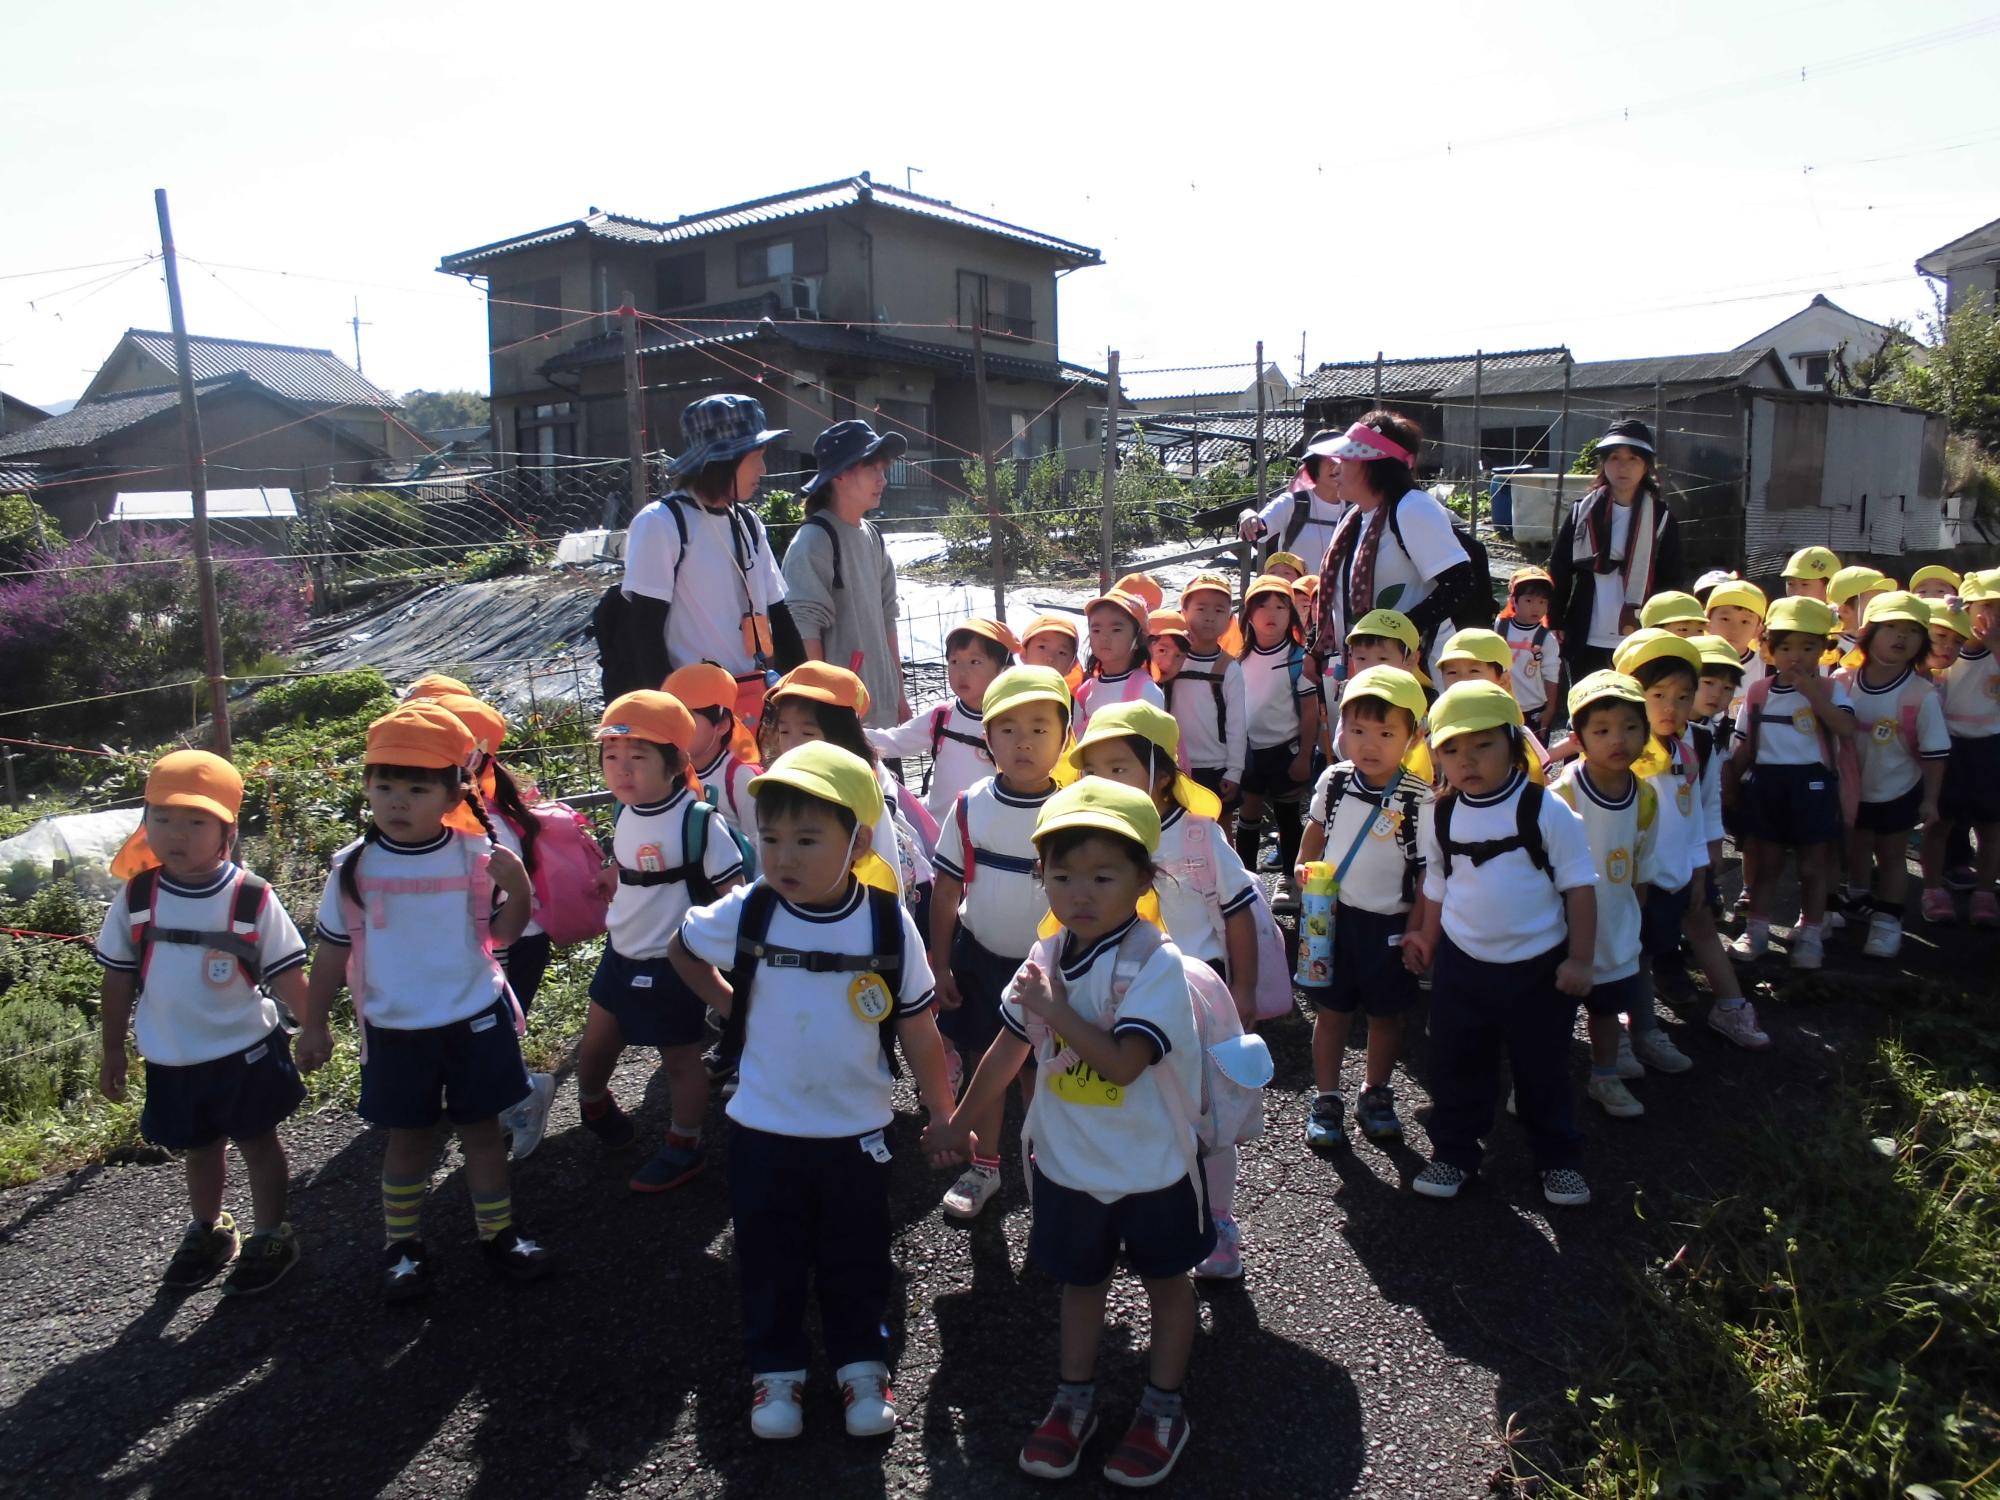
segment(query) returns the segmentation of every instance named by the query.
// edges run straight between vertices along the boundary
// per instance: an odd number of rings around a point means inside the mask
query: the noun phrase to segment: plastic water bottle
[[[1333,919],[1336,885],[1333,864],[1314,860],[1304,865],[1306,877],[1301,894],[1296,982],[1302,986],[1325,987],[1330,984],[1333,943]]]

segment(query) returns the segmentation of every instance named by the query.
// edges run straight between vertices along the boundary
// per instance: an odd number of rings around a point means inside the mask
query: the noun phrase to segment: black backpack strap
[[[778,899],[775,890],[759,882],[749,889],[739,924],[736,965],[730,975],[735,990],[730,1013],[723,1023],[723,1046],[728,1053],[741,1054],[755,977],[760,965],[814,973],[873,973],[889,976],[892,995],[899,985],[905,960],[900,900],[894,892],[863,887],[871,917],[871,953],[863,955],[829,954],[771,945],[767,937]],[[894,1049],[895,1007],[893,1003],[879,1025],[881,1043],[893,1077],[901,1075]]]
[[[737,940],[737,964],[730,972],[733,994],[731,1008],[722,1025],[722,1048],[725,1056],[741,1056],[755,976],[778,898],[775,890],[759,881],[750,888],[742,910]]]
[[[1544,787],[1530,780],[1523,788],[1517,802],[1517,836],[1524,851],[1536,868],[1553,879],[1553,871],[1539,820],[1545,792]]]
[[[1227,725],[1227,708],[1223,689],[1224,671],[1220,669],[1212,672],[1183,670],[1170,680],[1167,691],[1169,712],[1173,713],[1172,688],[1183,680],[1205,682],[1209,684],[1216,712],[1218,740],[1222,743],[1226,757]]]
[[[865,891],[870,910],[872,931],[871,943],[875,953],[888,959],[887,968],[877,971],[892,976],[889,980],[893,1003],[878,1025],[880,1043],[892,1077],[901,1077],[901,1069],[895,1046],[896,1007],[894,997],[901,987],[905,960],[905,938],[902,916],[902,903],[894,892],[866,886]]]
[[[845,589],[842,565],[841,552],[838,535],[833,523],[822,511],[806,516],[803,524],[810,525],[824,532],[832,549],[833,559],[833,574],[832,589],[837,592]],[[868,524],[864,519],[863,526]]]
[[[1456,793],[1448,791],[1435,800],[1434,833],[1442,855],[1444,876],[1447,880],[1451,877],[1453,845],[1450,834],[1452,814],[1456,801]]]
[[[1450,835],[1451,815],[1458,796],[1451,792],[1438,799],[1435,829],[1444,860],[1446,879],[1450,878],[1453,855],[1462,854],[1471,860],[1475,867],[1517,849],[1526,853],[1534,867],[1553,879],[1554,874],[1539,821],[1545,791],[1543,787],[1531,781],[1524,786],[1517,801],[1516,832],[1510,837],[1465,843],[1453,841]]]

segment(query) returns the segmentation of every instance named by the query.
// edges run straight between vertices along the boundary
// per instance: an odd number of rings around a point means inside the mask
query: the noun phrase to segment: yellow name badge
[[[1630,852],[1622,847],[1611,851],[1607,857],[1605,874],[1608,882],[1621,885],[1630,883],[1631,869]]]
[[[1872,738],[1879,744],[1887,745],[1894,739],[1897,728],[1896,720],[1884,719],[1875,722],[1871,729]]]
[[[866,1023],[878,1024],[890,1015],[894,1002],[892,992],[879,974],[864,972],[854,977],[848,988],[848,1001],[857,1018]]]
[[[1795,710],[1792,719],[1793,726],[1798,732],[1809,733],[1813,731],[1815,722],[1815,715],[1813,710],[1808,707]]]
[[[1125,1101],[1126,1089],[1108,1081],[1086,1064],[1079,1060],[1066,1071],[1052,1076],[1050,1086],[1057,1097],[1069,1103],[1093,1107],[1120,1107]]]
[[[237,961],[232,955],[215,950],[207,950],[204,957],[203,977],[209,986],[216,988],[227,988],[235,982],[238,972]]]
[[[1678,811],[1684,817],[1689,815],[1692,811],[1693,799],[1692,788],[1684,781],[1679,784],[1676,794]]]

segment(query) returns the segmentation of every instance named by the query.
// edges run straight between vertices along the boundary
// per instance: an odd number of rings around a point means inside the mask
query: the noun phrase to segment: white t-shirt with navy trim
[[[1562,672],[1560,641],[1553,628],[1545,622],[1534,626],[1523,626],[1513,619],[1497,621],[1497,628],[1513,652],[1510,670],[1511,688],[1516,701],[1526,714],[1532,715],[1543,707],[1559,692]],[[1535,644],[1537,634],[1543,636],[1540,645]]]
[[[1316,685],[1300,670],[1295,682],[1291,666],[1297,647],[1288,637],[1269,649],[1251,643],[1240,663],[1244,676],[1249,748],[1254,751],[1298,742],[1301,731],[1300,703],[1315,696]]]
[[[1144,701],[1164,710],[1166,706],[1165,695],[1146,667],[1141,666],[1124,673],[1087,675],[1074,694],[1073,735],[1080,740],[1094,711],[1110,704],[1131,701]]]
[[[1414,804],[1419,818],[1433,799],[1432,788],[1410,772],[1399,769],[1396,794],[1383,806],[1386,787],[1372,787],[1350,761],[1342,761],[1322,772],[1313,793],[1307,817],[1326,831],[1323,859],[1337,870],[1366,827],[1368,832],[1341,879],[1335,899],[1339,904],[1381,915],[1402,915],[1414,904],[1404,896],[1411,862],[1404,851],[1407,835],[1401,825],[1409,805]],[[1345,784],[1338,808],[1329,806],[1335,779],[1343,771]]]
[[[741,678],[758,668],[745,646],[742,621],[745,613],[769,614],[771,604],[787,597],[784,577],[761,524],[746,533],[744,516],[711,510],[684,494],[651,502],[632,519],[627,538],[622,593],[656,598],[670,604],[665,641],[669,662],[675,669],[708,659]],[[681,564],[680,528],[668,507],[677,507],[687,530],[689,559]],[[755,549],[745,565],[744,550],[753,543]]]
[[[1242,665],[1220,651],[1206,657],[1189,653],[1178,677],[1164,685],[1169,709],[1180,725],[1181,747],[1189,768],[1222,770],[1224,780],[1239,782],[1244,770],[1248,740],[1248,717]],[[1226,721],[1226,741],[1218,732],[1217,686],[1221,688],[1222,716]],[[1221,683],[1187,679],[1189,672],[1221,675]]]
[[[992,953],[1011,958],[1024,958],[1037,940],[1039,925],[1050,909],[1045,890],[1030,870],[1007,870],[981,857],[958,908],[959,919],[975,940]],[[967,792],[966,819],[974,849],[1007,858],[1032,862],[1037,857],[1032,835],[1041,809],[1056,790],[1053,785],[1042,793],[1024,796],[1005,790],[997,776],[990,776]],[[954,806],[943,813],[934,864],[938,872],[964,882],[969,863]]]
[[[134,1015],[134,1033],[141,1056],[153,1064],[186,1067],[246,1050],[264,1039],[279,1022],[275,1003],[251,983],[241,964],[229,954],[154,940]],[[158,871],[153,906],[152,928],[229,933],[240,868],[226,861],[207,882],[185,887]],[[307,962],[305,942],[274,891],[267,892],[257,920],[254,942],[264,983]],[[96,940],[96,959],[108,970],[138,975],[139,955],[132,938],[127,886],[114,897]]]
[[[1255,883],[1215,819],[1191,817],[1177,804],[1163,817],[1156,861],[1161,876],[1155,883],[1163,928],[1185,955],[1211,963],[1228,959],[1225,926],[1228,917],[1253,907]]]
[[[1514,849],[1476,865],[1463,853],[1452,858],[1448,880],[1436,828],[1437,802],[1423,808],[1418,848],[1425,861],[1424,892],[1428,900],[1441,904],[1442,931],[1469,957],[1489,963],[1512,963],[1536,958],[1565,943],[1568,932],[1564,892],[1598,883],[1589,842],[1581,819],[1561,798],[1544,791],[1538,821],[1553,878],[1536,867],[1525,849]],[[1519,834],[1516,805],[1529,782],[1518,767],[1499,791],[1479,797],[1458,794],[1450,823],[1455,844],[1514,839]]]
[[[761,962],[753,979],[736,1092],[725,1109],[730,1119],[749,1128],[795,1137],[820,1138],[858,1136],[882,1129],[891,1122],[893,1078],[881,1044],[879,1022],[858,1013],[849,996],[857,974],[774,969]],[[864,887],[856,880],[841,903],[824,909],[795,906],[780,898],[773,911],[766,941],[805,952],[863,955],[874,952],[874,935]],[[735,965],[744,905],[753,886],[743,886],[711,906],[690,910],[680,928],[681,942],[694,958],[726,971]],[[906,908],[898,906],[904,946],[900,976],[882,976],[894,994],[894,1016],[918,1015],[933,1003],[934,987],[923,940]]]
[[[639,886],[618,884],[606,920],[611,945],[622,958],[651,959],[664,957],[693,900],[686,882]],[[651,873],[682,867],[688,838],[686,824],[697,799],[683,787],[659,803],[620,806],[614,826],[613,853],[620,868]],[[738,848],[719,824],[711,824],[701,868],[714,884],[743,876],[743,867]]]
[[[1637,886],[1656,883],[1655,856],[1659,814],[1641,826],[1641,778],[1632,774],[1622,797],[1607,797],[1597,789],[1580,761],[1570,763],[1550,791],[1568,803],[1582,819],[1598,876],[1596,888],[1596,933],[1593,957],[1593,983],[1604,984],[1638,973],[1641,955],[1641,912]]]
[[[697,778],[704,790],[734,828],[745,835],[755,845],[759,837],[754,798],[748,789],[748,783],[761,772],[761,767],[739,759],[726,747],[707,767],[698,769]]]
[[[1080,1062],[1067,1071],[1039,1068],[1027,1123],[1038,1167],[1053,1182],[1108,1203],[1128,1195],[1171,1187],[1187,1175],[1189,1154],[1154,1076],[1161,1066],[1175,1070],[1190,1102],[1200,1100],[1202,1057],[1180,951],[1168,940],[1132,975],[1119,975],[1116,955],[1121,940],[1137,916],[1119,929],[1081,948],[1067,931],[1052,941],[1062,954],[1061,970],[1069,1004],[1085,1022],[1101,1024],[1114,1010],[1114,985],[1125,986],[1110,1033],[1115,1037],[1138,1034],[1149,1042],[1155,1059],[1128,1087],[1113,1086]],[[1018,1036],[1027,1037],[1027,1017],[1011,995],[1000,1006],[1001,1021]]]
[[[501,969],[483,949],[473,918],[468,890],[363,894],[367,927],[363,992],[356,1001],[369,1025],[395,1030],[429,1030],[470,1018],[489,1008],[505,987]],[[449,882],[465,880],[493,847],[488,839],[444,829],[432,840],[405,845],[385,837],[351,844],[334,855],[316,921],[321,942],[347,947],[351,942],[342,902],[341,871],[351,859],[360,878]]]
[[[1922,761],[1948,759],[1950,744],[1942,698],[1933,685],[1916,676],[1913,668],[1906,666],[1893,681],[1877,688],[1867,685],[1864,668],[1844,669],[1838,674],[1852,701],[1858,727],[1854,742],[1861,768],[1860,800],[1865,803],[1886,803],[1905,796],[1922,781]],[[1902,707],[1907,698],[1916,701],[1914,754],[1904,734]]]
[[[1732,721],[1740,720],[1748,691],[1753,684],[1769,674],[1769,667],[1758,646],[1754,644],[1740,654],[1739,661],[1743,671],[1742,679],[1733,687],[1726,713]]]
[[[1806,699],[1796,688],[1781,685],[1773,678],[1760,722],[1756,726],[1757,739],[1756,764],[1808,766],[1826,763],[1826,743],[1831,737]],[[1846,688],[1837,680],[1830,680],[1831,707],[1853,714],[1853,705]],[[1737,721],[1737,739],[1749,738],[1751,727],[1747,705],[1743,716]]]
[[[1666,744],[1668,764],[1648,777],[1658,797],[1653,874],[1647,883],[1675,892],[1687,884],[1695,870],[1708,867],[1708,844],[1712,827],[1719,828],[1719,751],[1712,754],[1710,770],[1715,775],[1716,803],[1711,811],[1695,750],[1685,734]]]
[[[905,723],[887,729],[869,728],[864,731],[870,746],[882,757],[932,756],[933,725],[939,708],[945,709],[944,735],[938,742],[924,805],[940,823],[957,795],[995,772],[992,758],[985,744],[983,714],[955,697],[926,704]]]
[[[1986,738],[2000,733],[2000,661],[1988,647],[1968,645],[1946,671],[1943,686],[1945,716],[1950,735],[1955,738]]]

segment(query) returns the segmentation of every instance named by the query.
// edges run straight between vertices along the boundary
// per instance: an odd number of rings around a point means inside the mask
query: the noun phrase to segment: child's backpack
[[[1253,876],[1251,909],[1257,937],[1258,980],[1254,994],[1255,1018],[1261,1021],[1292,1013],[1295,1008],[1290,965],[1281,931],[1268,902],[1262,882]],[[1213,820],[1189,815],[1182,817],[1183,853],[1190,882],[1196,891],[1213,902],[1218,890],[1217,872],[1208,856],[1208,829],[1214,826]]]
[[[1489,555],[1485,545],[1454,515],[1450,519],[1451,530],[1466,555],[1471,566],[1472,577],[1463,588],[1455,591],[1446,616],[1459,628],[1489,628],[1497,608]],[[1408,556],[1399,521],[1400,498],[1389,503],[1388,523],[1398,546]]]
[[[1850,739],[1836,739],[1814,714],[1814,725],[1824,762],[1835,778],[1843,823],[1852,828],[1860,804],[1861,772],[1857,750]],[[1769,713],[1767,706],[1774,678],[1768,676],[1757,679],[1746,691],[1743,713],[1739,722],[1747,725],[1744,741],[1728,767],[1737,784],[1754,769],[1760,740],[1759,726],[1765,721],[1792,722],[1789,716]],[[1914,709],[1910,734],[1914,739]]]
[[[1449,792],[1439,797],[1435,805],[1435,834],[1443,856],[1444,876],[1449,879],[1454,856],[1464,856],[1477,866],[1508,852],[1524,850],[1534,867],[1554,881],[1555,876],[1539,821],[1545,787],[1529,781],[1523,786],[1517,801],[1517,828],[1515,834],[1504,838],[1465,843],[1451,840],[1450,828],[1458,794]]]
[[[585,815],[564,803],[543,801],[527,809],[539,827],[535,843],[536,867],[531,876],[534,898],[534,917],[555,945],[578,943],[604,933],[609,902],[596,885],[603,861],[601,847]]]
[[[934,860],[939,830],[936,820],[920,800],[902,782],[894,781],[895,812],[917,837],[927,861]]]
[[[698,799],[690,804],[683,826],[683,851],[681,865],[660,871],[644,871],[618,866],[618,880],[621,885],[647,887],[684,882],[689,887],[690,906],[709,906],[719,899],[720,893],[705,870],[705,858],[714,825],[719,823],[735,845],[739,857],[747,871],[752,855],[747,836],[724,818],[713,803]]]
[[[137,874],[125,886],[130,935],[137,961],[136,978],[137,994],[142,995],[154,943],[198,947],[226,954],[238,964],[253,989],[262,989],[261,961],[257,940],[257,923],[271,890],[268,883],[260,877],[240,868],[231,894],[229,930],[221,932],[159,927],[153,918],[160,871],[154,867]]]
[[[1173,686],[1183,681],[1208,683],[1215,707],[1217,742],[1227,747],[1227,710],[1224,692],[1224,671],[1220,669],[1212,672],[1188,670],[1184,667],[1164,688],[1169,714],[1175,713]],[[1184,747],[1186,737],[1184,733],[1182,742]]]
[[[949,699],[931,708],[930,717],[930,760],[925,769],[921,792],[923,798],[929,795],[940,750],[947,739],[969,746],[988,764],[992,764],[990,750],[983,738],[974,737],[948,727],[955,706],[954,701]]]
[[[701,802],[714,809],[715,815],[722,818],[726,827],[731,831],[744,862],[744,878],[746,882],[756,879],[759,872],[756,848],[744,831],[738,828],[721,806],[722,782],[712,784],[704,783]],[[725,779],[729,773],[727,764],[724,773]]]
[[[1393,791],[1374,816],[1379,818],[1389,802],[1400,805],[1394,834],[1405,864],[1401,898],[1404,903],[1414,903],[1416,895],[1416,871],[1419,863],[1418,834],[1421,807],[1420,792],[1422,780],[1412,772],[1398,769]],[[1331,769],[1326,802],[1330,830],[1346,797],[1353,773],[1351,765],[1342,762]]]
[[[974,883],[977,867],[983,863],[997,870],[1031,875],[1035,872],[1036,858],[1027,856],[1008,855],[975,847],[970,830],[968,807],[970,792],[963,792],[955,801],[953,814],[960,840],[964,872],[961,885],[968,891]]]
[[[894,892],[863,886],[872,926],[870,954],[851,955],[793,949],[768,943],[769,927],[779,899],[776,890],[760,882],[750,888],[745,898],[737,935],[737,965],[729,974],[735,997],[722,1025],[724,1055],[740,1056],[744,1042],[755,974],[760,963],[784,971],[854,974],[870,972],[884,977],[893,995],[897,992],[905,960],[902,906]],[[895,1008],[892,1003],[878,1022],[881,1046],[892,1076],[901,1076],[894,1045]]]

